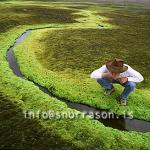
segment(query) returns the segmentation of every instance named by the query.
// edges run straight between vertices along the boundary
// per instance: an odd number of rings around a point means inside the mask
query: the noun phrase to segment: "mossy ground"
[[[36,3],[30,2],[29,4],[14,2],[15,3],[8,2],[10,3],[3,3],[1,8],[2,12],[0,15],[1,21],[5,20],[6,24],[3,24],[0,36],[0,87],[0,103],[1,121],[1,139],[0,148],[21,149],[19,148],[28,149],[76,149],[98,149],[116,149],[120,148],[125,149],[149,149],[149,141],[150,133],[124,132],[105,127],[100,123],[89,119],[80,117],[77,119],[72,120],[68,119],[52,120],[45,120],[41,119],[29,120],[25,119],[21,111],[26,110],[32,111],[41,110],[46,111],[50,109],[56,111],[77,112],[74,110],[70,109],[62,102],[60,102],[55,99],[48,96],[42,92],[30,82],[19,78],[14,75],[9,67],[6,57],[6,53],[8,48],[21,33],[27,29],[39,27],[43,26],[62,27],[70,28],[70,24],[68,22],[72,23],[77,28],[81,28],[82,25],[77,23],[78,20],[74,20],[77,15],[70,14],[73,10],[69,10],[65,8],[64,12],[65,14],[64,19],[57,18],[53,11],[56,13],[60,8],[64,8],[64,4],[58,4],[48,5],[48,8],[44,8],[46,10],[53,6],[52,10],[48,11],[52,16],[51,21],[49,22],[43,20],[44,11],[42,6],[47,6],[47,3]],[[19,62],[24,74],[36,81],[40,79],[45,86],[50,85],[51,89],[55,90],[55,86],[58,87],[60,82],[65,79],[62,77],[66,76],[65,80],[70,82],[71,74],[67,72],[68,77],[63,73],[58,79],[57,72],[52,74],[46,69],[42,68],[35,56],[33,51],[24,57],[25,55],[21,58],[25,51],[25,46],[24,48],[20,46],[16,49],[20,50],[16,53],[18,57]],[[97,85],[86,77],[85,82],[85,86],[74,87],[79,90],[87,87],[88,83],[93,89],[91,95],[95,96],[97,94],[101,95],[98,90],[94,93],[95,89]],[[36,12],[35,8],[40,9],[38,17],[39,19],[35,16],[20,10],[21,9],[27,9],[29,5],[29,9],[33,14]],[[148,94],[148,90],[140,91],[141,97],[147,95],[147,98],[143,99],[147,104]],[[88,28],[94,28],[97,24],[91,22],[83,24]],[[81,71],[76,75],[80,77],[88,76]],[[106,23],[107,28],[115,28],[115,25],[113,25]],[[56,81],[57,85],[52,85],[52,82],[48,80],[51,75],[51,80]],[[72,82],[80,84],[80,80],[76,78]],[[30,71],[36,73],[37,77],[28,74]],[[104,108],[106,105],[104,100],[100,101],[100,105],[104,104]],[[35,62],[37,62],[37,68],[32,68]],[[18,12],[14,14],[14,8],[15,10],[19,8],[19,14]],[[64,86],[64,91],[67,91],[68,86],[61,85]],[[31,58],[26,61],[27,56],[31,56]],[[61,86],[60,91],[56,89],[60,95],[62,87]],[[67,92],[66,96],[74,94]],[[45,71],[43,72],[37,72],[38,66],[40,71]],[[101,23],[108,17],[104,17],[101,22]],[[117,103],[111,103],[110,107],[116,104]],[[139,95],[135,95],[135,99],[138,98]],[[19,53],[21,49],[23,54],[19,54]],[[47,75],[45,74],[50,75],[46,81]],[[12,18],[13,22],[9,22]],[[53,23],[51,25],[45,23]],[[27,45],[32,47],[34,43],[31,45]],[[74,93],[76,99],[77,94]],[[70,18],[69,21],[65,18]],[[37,38],[34,39],[37,43]],[[138,108],[136,113],[138,115]],[[40,7],[36,7],[40,4]],[[42,16],[41,20],[39,16]],[[36,34],[40,36],[40,33]],[[33,53],[33,56],[29,55]],[[47,16],[47,11],[45,15]],[[47,85],[44,84],[47,82]]]
[[[19,101],[14,101],[14,99],[7,96],[7,97],[0,93],[0,108],[1,112],[0,119],[1,120],[0,125],[1,126],[0,131],[0,139],[1,137],[0,144],[0,148],[3,149],[29,149],[33,148],[34,149],[50,149],[48,148],[55,149],[59,149],[60,147],[65,150],[68,149],[75,149],[75,145],[65,140],[51,132],[49,132],[45,129],[42,126],[38,120],[34,119],[28,119],[30,118],[25,119],[23,113],[22,114],[22,109],[19,103]]]
[[[111,29],[105,30],[105,24],[104,26],[104,30],[94,29],[84,29],[50,30],[46,31],[40,40],[44,47],[41,51],[37,51],[37,56],[39,60],[43,65],[43,67],[53,71],[64,71],[68,69],[73,71],[78,70],[86,74],[90,74],[94,69],[98,68],[111,58],[118,57],[123,59],[130,65],[137,70],[143,74],[145,81],[140,85],[144,87],[150,87],[150,81],[149,76],[150,72],[149,59],[150,54],[149,50],[150,46],[149,40],[150,40],[149,36],[150,32],[149,25],[150,27],[150,10],[145,11],[137,9],[138,10],[132,10],[132,8],[126,9],[127,8],[115,9],[112,11],[108,11],[104,13],[99,13],[99,14],[107,17],[112,19],[107,22],[119,27],[116,29]]]
[[[137,7],[136,12],[136,18],[135,13],[131,8],[123,10],[122,9],[110,7],[111,8],[97,6],[94,11],[96,15],[93,18],[93,13],[91,16],[87,15],[88,21],[85,17],[84,28],[83,30],[82,22],[75,25],[71,25],[65,26],[61,29],[56,29],[54,28],[35,31],[21,44],[16,48],[16,55],[22,71],[24,75],[46,87],[55,95],[75,102],[87,104],[98,108],[111,109],[117,114],[130,113],[132,112],[134,117],[149,120],[150,118],[149,108],[150,104],[149,99],[149,69],[148,62],[149,54],[148,46],[149,48],[148,38],[149,28],[147,19],[148,19],[149,8],[141,12]],[[137,90],[129,98],[128,107],[121,107],[118,103],[116,99],[119,94],[124,89],[119,86],[116,86],[117,90],[110,98],[103,97],[103,90],[99,87],[97,83],[89,78],[91,72],[102,65],[107,61],[114,57],[119,57],[123,59],[134,68],[143,74],[145,78],[145,83],[141,84]],[[99,13],[102,15],[102,11],[107,17],[106,28],[100,29],[97,28],[97,23],[93,22]],[[137,25],[142,21],[143,26],[145,23],[145,27]],[[104,23],[100,19],[98,23]],[[135,61],[132,57],[136,55]],[[84,13],[91,11],[84,10]],[[126,16],[130,16],[128,21]],[[28,49],[28,55],[25,54]],[[140,61],[141,59],[142,63],[136,63]],[[83,13],[81,10],[80,15]],[[141,18],[140,14],[142,14],[142,19]],[[125,20],[125,24],[123,20]]]
[[[54,4],[54,6],[49,5],[45,6],[46,5],[40,5],[29,3],[30,4],[22,3],[18,3],[14,2],[16,3],[1,3],[0,8],[0,33],[7,31],[12,28],[21,25],[36,25],[40,24],[57,23],[74,23],[78,21],[74,20],[76,18],[81,17],[78,15],[72,15],[72,13],[78,12],[74,10],[61,9],[58,5],[57,9]]]

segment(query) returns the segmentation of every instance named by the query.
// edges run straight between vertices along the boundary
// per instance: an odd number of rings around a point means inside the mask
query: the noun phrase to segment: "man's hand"
[[[123,78],[119,78],[118,81],[122,84],[126,83],[127,81],[128,83],[128,78],[126,77],[121,77]]]
[[[120,82],[120,84],[124,84],[124,83],[128,82],[128,78],[126,77],[119,78],[118,79],[119,75],[118,73],[114,73],[106,72],[107,73],[103,73],[102,76],[103,77],[105,77],[111,80],[116,80]]]

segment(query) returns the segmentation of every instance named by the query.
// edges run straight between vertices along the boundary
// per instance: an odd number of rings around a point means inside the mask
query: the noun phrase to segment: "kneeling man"
[[[113,84],[114,83],[118,83],[125,87],[122,93],[119,98],[121,105],[126,106],[127,102],[127,99],[129,95],[133,92],[136,86],[136,83],[141,82],[144,80],[143,76],[138,72],[129,66],[129,65],[126,64],[125,65],[123,60],[115,58],[114,60],[108,62],[100,68],[96,70],[91,73],[91,77],[92,79],[96,79],[99,84],[105,89],[105,91],[104,95],[107,96],[111,94],[111,93],[115,91]]]

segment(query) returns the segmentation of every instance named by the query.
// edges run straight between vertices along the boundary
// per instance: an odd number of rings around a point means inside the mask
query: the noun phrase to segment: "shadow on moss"
[[[74,145],[65,141],[59,137],[57,137],[54,133],[50,133],[52,132],[47,130],[42,128],[42,127],[37,120],[33,119],[25,119],[21,109],[17,103],[13,103],[8,97],[4,97],[0,92],[0,121],[1,119],[0,126],[1,126],[0,131],[0,149],[8,148],[15,149],[65,149],[63,150],[70,149],[75,149]]]

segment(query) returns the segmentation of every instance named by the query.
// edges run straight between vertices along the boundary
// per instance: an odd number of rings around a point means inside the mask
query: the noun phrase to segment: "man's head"
[[[121,59],[116,58],[106,63],[106,66],[108,70],[112,73],[117,74],[119,74],[128,70],[128,67],[124,65],[124,61]]]

